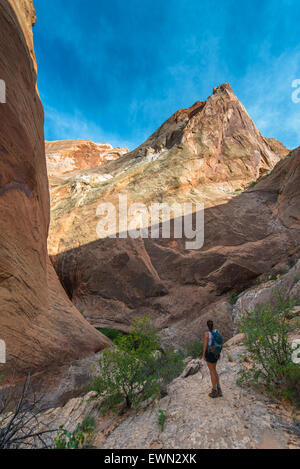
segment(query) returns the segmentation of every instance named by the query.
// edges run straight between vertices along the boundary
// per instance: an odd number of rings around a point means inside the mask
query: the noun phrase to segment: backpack
[[[212,342],[210,346],[208,346],[208,351],[213,354],[213,355],[218,356],[221,354],[223,343],[223,339],[220,333],[216,330],[211,332],[212,340]]]

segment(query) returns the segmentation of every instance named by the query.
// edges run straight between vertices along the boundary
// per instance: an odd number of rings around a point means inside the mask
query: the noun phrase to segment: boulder
[[[244,339],[244,334],[242,333],[240,333],[234,336],[230,339],[224,343],[224,348],[230,348],[230,347],[243,345]]]
[[[234,326],[234,330],[238,332],[238,321],[241,316],[248,311],[254,311],[258,308],[267,304],[275,304],[278,300],[278,293],[283,299],[293,298],[297,298],[300,300],[299,282],[300,270],[300,260],[286,273],[278,276],[277,280],[271,280],[265,283],[260,284],[248,290],[241,294],[233,308]]]
[[[180,378],[184,379],[197,373],[203,365],[202,361],[199,359],[195,359],[191,361],[190,361],[183,372],[180,376]]]

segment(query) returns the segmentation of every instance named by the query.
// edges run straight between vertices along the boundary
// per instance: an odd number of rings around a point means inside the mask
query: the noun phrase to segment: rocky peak
[[[134,151],[128,154],[127,158],[129,162],[134,158],[146,158],[153,153],[166,156],[165,152],[178,150],[182,151],[182,157],[187,161],[191,159],[195,161],[194,168],[201,166],[201,175],[204,180],[209,180],[214,182],[255,179],[264,172],[273,168],[276,163],[283,157],[287,155],[288,151],[279,141],[264,138],[255,126],[247,112],[232,90],[230,84],[226,83],[213,89],[213,94],[204,102],[198,101],[189,108],[179,110],[174,114],[155,132],[141,145]]]
[[[223,84],[213,88],[213,95],[215,95],[225,93],[234,95],[234,93],[229,83],[225,83]]]

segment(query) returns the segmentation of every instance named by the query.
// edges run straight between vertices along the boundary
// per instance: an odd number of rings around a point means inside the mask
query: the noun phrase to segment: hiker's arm
[[[206,331],[205,336],[203,351],[203,360],[205,360],[205,354],[207,349],[208,341],[208,334]]]

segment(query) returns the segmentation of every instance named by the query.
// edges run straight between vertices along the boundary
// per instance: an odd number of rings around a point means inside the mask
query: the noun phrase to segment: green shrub
[[[269,281],[273,281],[277,280],[278,276],[277,275],[273,275],[269,277]]]
[[[106,349],[99,360],[100,376],[94,377],[89,384],[89,389],[94,390],[103,397],[102,409],[104,413],[109,409],[117,410],[124,402],[127,408],[133,407],[138,408],[143,400],[152,400],[166,392],[166,387],[170,382],[181,374],[184,368],[184,355],[171,349],[161,349],[158,332],[151,324],[150,319],[144,318],[135,320],[128,335],[119,335],[115,341],[116,345],[113,349]]]
[[[81,424],[81,426],[83,429],[94,430],[96,426],[96,421],[95,417],[91,415],[87,415],[83,420]]]
[[[202,357],[204,344],[202,342],[198,341],[194,341],[186,346],[185,349],[186,356],[190,356],[194,359],[200,358]]]
[[[152,398],[159,394],[159,384],[157,375],[149,372],[154,357],[159,347],[159,340],[157,331],[150,325],[150,320],[145,317],[141,319],[135,319],[132,327],[128,335],[120,336],[116,341],[116,347],[104,351],[99,361],[100,371],[100,376],[95,377],[90,383],[91,389],[95,391],[104,398],[103,409],[104,412],[110,409],[116,409],[121,403],[125,402],[127,408],[138,407],[141,402],[146,399]]]
[[[294,364],[285,370],[286,375],[285,382],[281,389],[281,393],[282,397],[296,404],[296,406],[300,408],[300,365]],[[300,354],[300,349],[299,352]]]
[[[241,372],[239,382],[259,383],[264,384],[267,390],[273,395],[286,398],[299,404],[299,394],[297,399],[297,392],[299,392],[299,365],[293,363],[292,358],[293,349],[288,339],[288,334],[291,329],[288,319],[290,309],[295,300],[284,300],[281,294],[278,294],[277,301],[266,305],[258,310],[246,313],[240,320],[240,331],[245,334],[245,344],[249,353],[250,367]]]
[[[86,416],[82,423],[77,425],[76,429],[72,432],[69,432],[61,426],[58,436],[54,440],[56,449],[76,449],[83,448],[89,446],[91,440],[91,436],[94,430],[96,425],[95,418],[91,416]]]
[[[230,295],[230,303],[233,305],[235,305],[238,299],[239,295],[239,293],[235,291],[233,291]]]
[[[124,333],[120,331],[115,329],[105,328],[101,328],[97,330],[107,337],[113,342],[116,342],[118,339],[124,335],[125,335]]]
[[[165,411],[160,409],[159,411],[158,418],[158,422],[160,426],[161,430],[162,433],[164,431],[165,423],[167,416]]]
[[[164,350],[160,350],[157,356],[152,356],[149,361],[147,370],[148,374],[156,376],[158,381],[158,388],[161,395],[165,395],[166,391],[167,385],[180,375],[183,371],[185,367],[184,360],[184,355],[171,349],[166,349]]]

